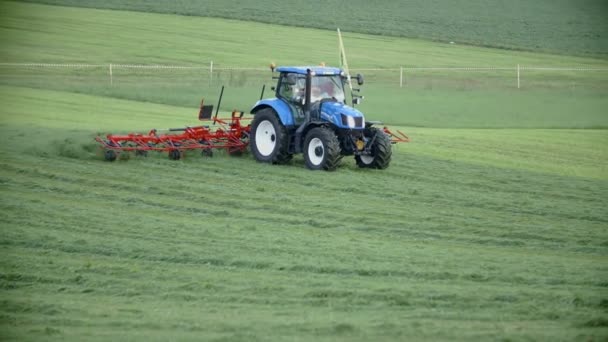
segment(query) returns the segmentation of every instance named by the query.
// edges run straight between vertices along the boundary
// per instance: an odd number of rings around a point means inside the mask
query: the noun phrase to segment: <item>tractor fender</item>
[[[307,123],[303,123],[296,131],[294,140],[295,144],[295,153],[302,153],[303,149],[303,144],[306,136],[311,129],[317,127],[328,127],[332,129],[335,129],[333,124],[325,121],[319,121],[315,120]]]
[[[305,136],[312,128],[321,127],[326,127],[330,129],[335,131],[336,127],[335,125],[329,122],[323,121],[312,121],[307,124],[303,130],[302,135],[303,136]]]
[[[255,115],[255,113],[262,109],[267,108],[272,108],[277,114],[282,124],[287,127],[294,125],[294,119],[290,108],[286,102],[282,100],[277,98],[271,99],[265,99],[257,101],[254,106],[251,110],[250,113]]]

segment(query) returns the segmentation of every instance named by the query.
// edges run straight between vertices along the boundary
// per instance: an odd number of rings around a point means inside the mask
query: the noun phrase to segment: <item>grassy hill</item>
[[[111,0],[102,2],[91,0],[34,0],[40,3],[98,8],[226,18],[292,26],[309,27],[334,30],[337,26],[347,31],[387,36],[399,36],[447,42],[454,41],[460,43],[509,49],[540,50],[563,54],[608,56],[608,23],[605,19],[608,14],[608,4],[602,0],[571,1],[567,0],[506,1],[494,0],[462,0],[445,2],[440,0],[394,1],[373,2],[361,0],[334,0],[306,2],[267,0],[244,3],[236,0],[220,0],[202,1],[190,0],[172,1],[164,0],[158,1],[136,0],[129,1]]]
[[[222,109],[228,111],[236,108],[247,110],[259,97],[262,84],[272,85],[270,71],[219,70],[223,67],[253,67],[265,69],[271,60],[281,64],[317,64],[321,61],[336,63],[337,38],[335,33],[330,31],[273,26],[256,23],[204,18],[13,3],[5,3],[0,35],[0,55],[5,62],[81,63],[106,64],[96,68],[70,69],[0,67],[1,82],[5,84],[70,91],[195,108],[202,97],[215,102],[222,84],[228,86]],[[399,66],[479,66],[514,67],[518,64],[525,66],[568,67],[575,66],[608,70],[608,62],[596,59],[441,44],[406,39],[344,33],[351,68],[394,68],[390,70],[362,71],[368,80],[364,88],[366,99],[360,108],[372,118],[392,124],[433,127],[524,128],[602,128],[608,125],[604,113],[608,103],[605,91],[608,87],[608,71],[590,72],[548,72],[522,71],[522,89],[516,89],[516,71],[460,72],[404,71],[404,88],[399,87]],[[113,68],[113,85],[109,78],[108,64],[167,64],[204,66],[202,69],[168,70]],[[216,72],[211,80],[207,66],[213,60]]]
[[[204,70],[116,70],[112,85],[105,65],[95,69],[0,68],[0,246],[0,340],[209,340],[216,341],[549,340],[604,340],[608,335],[607,308],[608,204],[608,136],[605,129],[573,129],[584,127],[606,127],[606,78],[600,73],[567,73],[557,77],[541,73],[519,91],[492,73],[460,78],[450,75],[408,75],[408,87],[397,88],[391,75],[371,73],[367,87],[367,116],[399,124],[414,142],[396,147],[389,170],[360,170],[349,157],[336,172],[310,172],[299,155],[289,166],[257,164],[250,155],[231,157],[223,153],[205,159],[193,151],[177,163],[160,154],[105,163],[92,138],[107,132],[126,132],[198,124],[194,113],[201,95],[215,97],[222,82],[230,85],[223,110],[250,105],[259,95],[259,80],[270,78],[268,73],[222,72],[211,81]],[[329,31],[281,27],[216,19],[5,2],[0,17],[0,57],[6,62],[197,64],[211,60],[231,66],[266,65],[269,60],[314,63],[335,57],[335,35]],[[403,56],[410,63],[465,65],[472,60],[481,63],[606,66],[603,60],[449,45],[348,33],[345,38],[351,63],[401,66]],[[387,51],[380,60],[369,51]]]

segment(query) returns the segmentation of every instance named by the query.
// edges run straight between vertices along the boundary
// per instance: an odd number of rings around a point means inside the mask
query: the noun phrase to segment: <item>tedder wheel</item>
[[[106,150],[105,149],[104,157],[106,161],[108,161],[112,162],[116,160],[117,159],[117,155],[115,151],[110,149]]]
[[[340,145],[337,136],[331,129],[324,127],[318,127],[310,130],[306,136],[303,148],[306,166],[310,169],[315,170],[322,170],[332,171],[336,169],[342,157]]]
[[[283,126],[274,110],[270,108],[265,108],[256,113],[251,125],[250,145],[252,153],[257,161],[262,162],[277,164],[285,163],[292,159],[292,154],[289,153],[289,139],[286,128]]]
[[[204,140],[200,140],[199,143],[208,147],[203,148],[201,151],[201,155],[204,157],[213,157],[213,150],[208,141]]]
[[[147,157],[148,155],[148,151],[146,150],[136,150],[135,153],[136,156],[141,157]]]
[[[241,137],[240,140],[243,144],[242,146],[238,147],[232,147],[228,149],[228,154],[231,156],[242,156],[246,153],[247,147],[248,142],[249,144],[249,135],[247,132],[243,132]]]
[[[368,139],[374,139],[370,153],[366,154],[356,155],[355,158],[357,165],[362,168],[386,169],[390,164],[392,153],[392,148],[390,138],[383,132],[379,129],[372,127],[366,130],[365,134]]]
[[[179,160],[181,158],[181,154],[180,150],[176,149],[173,149],[169,151],[169,159],[174,160]]]
[[[205,148],[201,150],[201,155],[204,157],[213,157],[213,150],[210,148]]]
[[[243,155],[243,150],[240,148],[230,148],[228,149],[228,153],[231,157],[232,156],[238,157]]]

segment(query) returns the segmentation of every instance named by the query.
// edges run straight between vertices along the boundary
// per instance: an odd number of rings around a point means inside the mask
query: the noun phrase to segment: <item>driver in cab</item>
[[[311,102],[316,102],[327,98],[332,99],[334,91],[332,81],[329,79],[315,78],[312,85],[311,90]]]

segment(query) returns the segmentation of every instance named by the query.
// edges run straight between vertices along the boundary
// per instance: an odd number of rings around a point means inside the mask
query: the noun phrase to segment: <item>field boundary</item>
[[[87,69],[96,68],[106,70],[111,85],[114,81],[114,70],[121,69],[160,70],[196,70],[207,71],[210,83],[214,77],[214,73],[225,71],[268,71],[269,67],[244,67],[222,66],[214,65],[214,61],[210,61],[209,64],[201,65],[173,65],[151,64],[124,64],[116,63],[100,64],[78,63],[42,63],[38,62],[26,63],[18,63],[0,62],[0,68],[30,68]],[[608,68],[603,68],[579,66],[559,67],[535,66],[527,66],[519,64],[512,66],[456,67],[437,66],[425,67],[409,67],[387,68],[373,68],[369,67],[353,68],[352,70],[356,72],[394,72],[399,75],[398,83],[400,88],[404,87],[406,74],[413,72],[493,72],[497,71],[504,72],[513,72],[513,78],[517,85],[518,90],[521,86],[522,72],[526,71],[537,72],[608,72]]]
[[[151,64],[125,64],[113,63],[105,64],[71,63],[62,64],[54,63],[0,63],[0,67],[12,67],[67,68],[97,68],[104,67],[109,69],[114,68],[153,69],[187,69],[218,70],[239,70],[264,71],[270,69],[267,67],[226,67],[214,66],[212,61],[208,65],[173,65]],[[486,67],[421,67],[379,68],[363,67],[351,69],[358,71],[423,71],[515,71],[519,70],[538,71],[608,71],[608,68],[595,68],[574,66],[568,67],[552,67],[515,65],[511,67],[496,67],[492,66]]]

